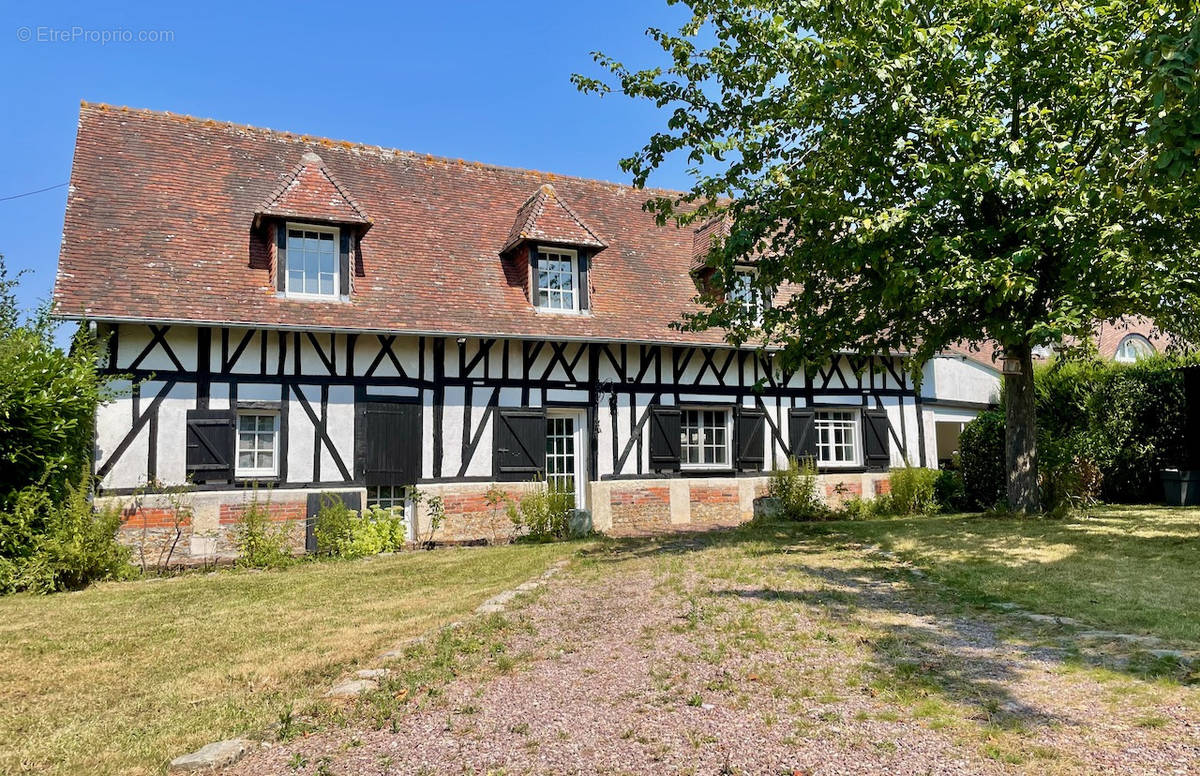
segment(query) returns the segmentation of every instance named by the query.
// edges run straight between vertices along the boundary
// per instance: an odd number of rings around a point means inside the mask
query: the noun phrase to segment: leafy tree
[[[59,347],[54,340],[56,326],[46,305],[27,318],[22,317],[16,298],[18,277],[10,277],[0,255],[0,509],[17,490],[32,485],[46,489],[56,502],[66,497],[70,481],[78,482],[79,472],[91,467],[93,418],[97,404],[110,396],[108,384],[98,376],[99,346],[87,327],[80,327],[68,352]]]
[[[1092,332],[1096,323],[1132,313],[1150,317],[1167,332],[1190,334],[1200,311],[1193,139],[1200,136],[1192,71],[1179,47],[1197,40],[1187,4],[1155,0],[1065,0],[1054,4],[1009,0],[685,0],[693,15],[677,32],[647,31],[669,58],[667,66],[636,70],[597,52],[607,77],[573,76],[583,92],[620,91],[669,111],[666,127],[620,164],[639,185],[676,153],[686,157],[694,183],[685,194],[654,196],[646,206],[664,223],[695,226],[720,218],[728,225],[707,259],[717,288],[732,289],[737,264],[754,262],[760,295],[786,290],[756,329],[752,311],[726,296],[702,296],[703,312],[684,316],[687,328],[725,327],[734,343],[756,338],[782,347],[786,365],[819,364],[841,350],[912,354],[912,370],[951,342],[998,342],[1006,359],[1007,499],[1014,510],[1039,511],[1031,350]]]

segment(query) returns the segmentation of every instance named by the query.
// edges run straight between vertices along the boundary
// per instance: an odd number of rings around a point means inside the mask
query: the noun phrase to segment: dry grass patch
[[[487,597],[526,580],[573,551],[577,545],[559,544],[411,553],[346,562],[308,563],[282,571],[199,574],[162,580],[101,584],[77,593],[40,597],[21,595],[0,599],[0,773],[76,774],[158,773],[169,758],[214,740],[265,727],[294,705],[318,697],[335,677],[402,640],[464,616]]]

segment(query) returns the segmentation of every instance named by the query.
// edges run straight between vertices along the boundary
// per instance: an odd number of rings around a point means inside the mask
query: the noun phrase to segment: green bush
[[[547,541],[566,538],[569,534],[571,517],[575,504],[573,491],[561,487],[553,482],[541,484],[522,495],[518,501],[508,501],[507,512],[518,537],[523,537],[536,541]]]
[[[990,510],[1006,502],[1005,437],[1005,417],[1002,410],[985,411],[964,426],[959,440],[960,460],[966,504],[968,509]]]
[[[890,473],[890,496],[876,500],[887,503],[880,506],[890,514],[900,516],[920,514],[933,514],[940,510],[939,503],[936,497],[935,486],[939,474],[937,470],[910,466],[902,468],[893,468]]]
[[[239,553],[238,564],[256,568],[277,568],[291,564],[295,560],[291,551],[288,525],[277,523],[270,518],[270,501],[260,502],[256,495],[243,511],[234,529],[234,543]]]
[[[790,457],[787,468],[774,470],[770,476],[767,495],[777,500],[783,518],[796,521],[820,519],[829,516],[829,509],[819,495],[815,463],[807,458],[802,462]]]
[[[314,530],[319,554],[343,558],[358,558],[403,549],[407,543],[406,524],[403,516],[391,510],[371,507],[361,515],[348,507],[341,499],[329,493],[322,496],[322,504],[315,519]]]
[[[958,512],[969,508],[962,473],[953,469],[943,469],[938,472],[934,484],[934,498],[943,510],[949,512]]]
[[[56,345],[57,323],[50,318],[48,306],[26,319],[20,315],[16,297],[17,279],[10,278],[0,255],[0,510],[19,491],[30,486],[44,487],[55,502],[63,501],[77,472],[91,464],[94,412],[99,403],[112,396],[109,380],[98,376],[101,347],[86,326],[80,326],[67,351]]]
[[[10,507],[0,512],[0,594],[25,590],[41,593],[78,589],[94,581],[121,578],[134,572],[129,563],[129,551],[115,539],[121,520],[120,507],[112,507],[96,514],[88,498],[89,478],[85,476],[76,484],[67,486],[65,498],[58,502],[44,488],[26,487],[9,498]]]

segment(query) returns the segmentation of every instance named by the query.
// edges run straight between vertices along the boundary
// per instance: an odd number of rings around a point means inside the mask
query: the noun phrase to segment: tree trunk
[[[1006,348],[1005,355],[1008,362],[1004,377],[1005,391],[1007,498],[1010,509],[1022,513],[1033,514],[1041,512],[1041,505],[1038,478],[1034,382],[1031,347],[1024,345]],[[1017,374],[1011,367],[1018,364],[1020,370]]]

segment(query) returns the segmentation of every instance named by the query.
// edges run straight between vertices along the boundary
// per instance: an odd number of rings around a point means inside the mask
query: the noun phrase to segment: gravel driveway
[[[457,678],[424,701],[414,701],[379,730],[365,721],[260,750],[230,770],[230,774],[589,773],[661,774],[970,774],[1033,773],[1200,774],[1200,699],[1196,688],[1150,679],[1123,668],[1124,655],[1086,653],[1057,631],[959,605],[937,587],[861,550],[686,539],[674,543],[614,545],[574,564],[528,603],[511,613],[503,654],[520,658],[508,673],[484,669]]]

